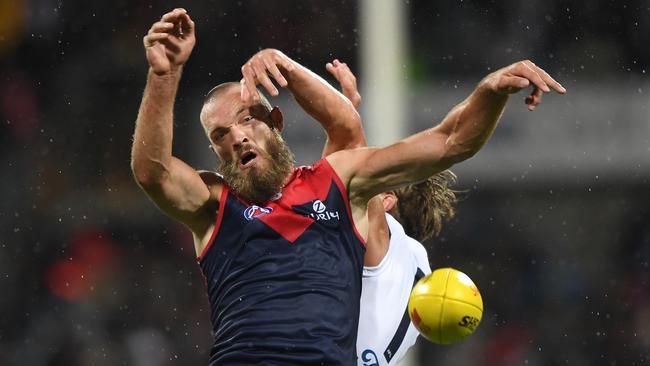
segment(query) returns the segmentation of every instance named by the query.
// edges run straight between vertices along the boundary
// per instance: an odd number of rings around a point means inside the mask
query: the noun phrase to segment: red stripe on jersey
[[[348,194],[345,186],[341,180],[337,173],[326,158],[323,158],[324,165],[330,170],[336,184],[341,192],[342,195],[345,202],[345,206],[352,226],[352,228],[357,237],[364,246],[366,246],[366,242],[360,234],[357,229],[351,211]]]
[[[292,211],[291,207],[282,207],[285,206],[281,201],[280,204],[272,204],[268,206],[274,209],[274,213],[258,218],[263,222],[279,234],[285,239],[291,243],[295,242],[314,221],[312,218],[304,216],[297,215]]]
[[[224,215],[224,211],[226,204],[228,187],[224,184],[222,184],[222,191],[219,202],[219,207],[213,231],[209,240],[199,256],[197,257],[197,261],[202,261],[202,260],[212,245],[221,225],[222,219]]]

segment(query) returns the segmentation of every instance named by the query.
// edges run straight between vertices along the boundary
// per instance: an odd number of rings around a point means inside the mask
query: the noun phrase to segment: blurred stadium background
[[[467,190],[455,219],[445,227],[441,236],[427,243],[432,267],[453,266],[473,277],[485,300],[484,318],[476,333],[459,345],[439,346],[420,341],[409,362],[414,365],[641,365],[650,363],[650,291],[648,263],[650,259],[650,81],[650,4],[646,1],[389,1],[132,1],[92,2],[53,0],[0,0],[0,331],[0,365],[205,365],[211,343],[208,305],[188,232],[158,212],[137,188],[130,175],[129,160],[131,137],[147,68],[140,40],[151,24],[170,8],[184,5],[197,23],[198,43],[184,73],[176,110],[175,153],[198,168],[209,169],[215,164],[197,119],[203,94],[218,82],[240,79],[239,68],[257,49],[274,46],[325,77],[324,64],[336,57],[349,63],[362,84],[364,122],[373,143],[384,144],[431,125],[465,97],[485,73],[527,57],[547,70],[570,91],[564,96],[548,95],[535,113],[525,110],[522,93],[513,97],[492,140],[475,158],[457,167],[460,189]],[[317,125],[296,108],[286,91],[273,101],[286,110],[286,137],[300,164],[317,160],[324,138]],[[397,110],[377,117],[382,93],[389,93]],[[400,50],[398,56],[372,45],[382,41],[387,50]]]

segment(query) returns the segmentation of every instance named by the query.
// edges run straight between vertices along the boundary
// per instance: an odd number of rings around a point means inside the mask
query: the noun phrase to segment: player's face
[[[230,163],[237,162],[238,169],[245,173],[252,168],[265,169],[272,163],[266,151],[272,132],[267,123],[270,117],[268,112],[262,105],[247,105],[240,102],[239,91],[233,88],[217,100],[204,107],[202,114],[203,123],[214,150],[224,163]]]
[[[286,145],[277,131],[269,126],[272,120],[269,112],[261,105],[246,105],[241,102],[238,88],[234,88],[217,99],[205,106],[202,112],[202,121],[214,150],[222,161],[221,172],[229,186],[238,194],[252,202],[261,203],[280,191],[293,166],[293,159]]]

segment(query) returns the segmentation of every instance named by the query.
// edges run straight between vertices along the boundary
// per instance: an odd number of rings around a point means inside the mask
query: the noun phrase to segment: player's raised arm
[[[327,138],[326,150],[331,152],[346,149],[354,148],[367,145],[361,124],[360,116],[351,102],[322,78],[279,51],[274,49],[265,49],[254,55],[242,68],[243,79],[242,98],[249,101],[259,98],[257,92],[256,85],[262,85],[273,97],[279,94],[272,80],[276,81],[280,86],[288,88],[302,108],[322,125],[326,132]]]
[[[174,9],[152,25],[148,33],[143,40],[147,59],[150,66],[147,81],[137,119],[132,149],[131,165],[134,177],[141,187],[160,209],[187,225],[194,233],[200,233],[210,222],[203,210],[210,196],[210,191],[197,172],[182,161],[172,156],[173,118],[173,107],[183,65],[188,59],[195,44],[194,23],[184,9]]]
[[[341,91],[346,98],[352,103],[354,107],[358,110],[362,99],[357,87],[357,79],[350,69],[347,64],[336,59],[332,60],[334,61],[326,63],[326,70],[336,78],[340,85],[342,90]]]
[[[336,59],[326,64],[326,70],[335,77],[341,87],[342,94],[351,102],[357,111],[361,102],[361,96],[358,91],[356,78],[349,68],[346,63],[341,62]],[[352,118],[339,121],[345,130],[353,132],[347,136],[342,136],[342,134],[335,134],[332,136],[353,141],[355,143],[347,142],[352,147],[364,147],[367,145],[363,132],[363,128],[360,119]],[[324,157],[341,149],[339,148],[346,144],[343,142],[338,142],[328,137],[322,155]],[[358,126],[346,126],[351,124],[358,124]]]
[[[344,182],[348,184],[351,202],[363,207],[369,198],[381,192],[391,190],[410,183],[421,181],[459,162],[467,159],[477,153],[491,135],[504,109],[509,95],[532,85],[534,90],[525,101],[531,111],[541,102],[541,93],[553,91],[563,94],[566,90],[544,71],[529,61],[521,61],[490,74],[481,81],[469,97],[451,110],[439,125],[411,136],[393,145],[383,148],[368,148],[337,152],[327,158]],[[397,121],[385,121],[393,124]]]

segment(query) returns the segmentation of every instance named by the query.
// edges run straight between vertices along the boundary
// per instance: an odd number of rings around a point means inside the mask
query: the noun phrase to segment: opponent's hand
[[[556,81],[542,69],[529,60],[524,60],[501,69],[487,76],[484,80],[486,86],[493,91],[501,95],[513,94],[533,84],[533,90],[531,94],[525,98],[525,102],[531,112],[541,103],[543,93],[553,90],[561,94],[565,93],[566,89]]]
[[[341,63],[337,58],[332,62],[326,64],[326,70],[335,77],[340,84],[342,89],[342,93],[350,100],[357,110],[361,102],[361,97],[358,91],[356,78],[349,68],[346,63]]]
[[[188,59],[196,42],[195,35],[195,25],[185,9],[177,8],[163,15],[160,20],[152,25],[147,34],[143,39],[147,59],[154,73],[158,75],[162,75],[179,69]]]
[[[293,61],[279,50],[271,49],[265,49],[258,52],[252,57],[242,66],[241,71],[243,76],[242,82],[241,95],[242,101],[246,102],[259,101],[259,96],[256,87],[261,84],[271,96],[277,96],[279,93],[271,79],[272,78],[282,87],[287,87],[288,83],[284,75],[291,71],[296,67]]]

